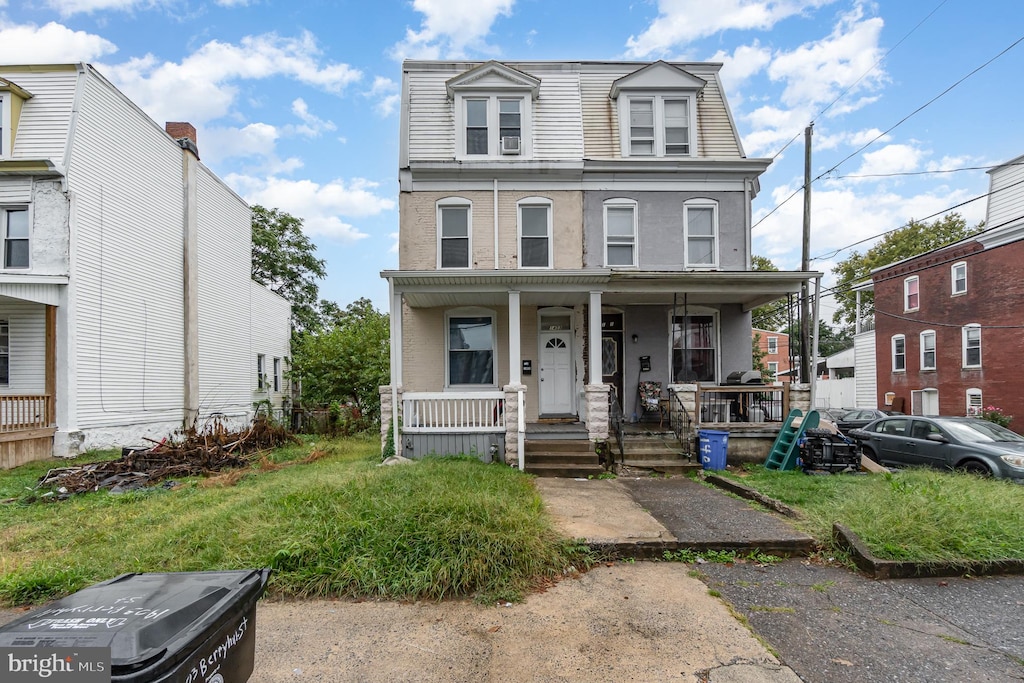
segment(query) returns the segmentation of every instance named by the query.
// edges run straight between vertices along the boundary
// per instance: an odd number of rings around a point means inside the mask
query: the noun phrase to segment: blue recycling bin
[[[704,470],[726,470],[728,439],[729,433],[725,431],[713,430],[698,430],[700,459]]]

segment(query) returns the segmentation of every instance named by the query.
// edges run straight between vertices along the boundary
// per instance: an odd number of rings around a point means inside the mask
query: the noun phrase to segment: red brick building
[[[766,354],[762,361],[769,371],[771,381],[780,382],[790,382],[793,378],[788,374],[779,374],[787,372],[791,369],[789,335],[785,333],[775,332],[754,328],[752,332],[752,338],[756,340],[761,351]]]
[[[1011,426],[1017,432],[1024,430],[1024,387],[1019,372],[1024,344],[1024,218],[1024,156],[990,171],[991,186],[985,231],[974,237],[872,272],[875,300],[875,331],[878,404],[920,415],[966,415],[993,405],[1016,417]]]

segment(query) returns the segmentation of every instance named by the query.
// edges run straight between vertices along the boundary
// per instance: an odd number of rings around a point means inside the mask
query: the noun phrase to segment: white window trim
[[[904,312],[912,312],[920,310],[921,293],[920,280],[918,276],[909,276],[904,281]],[[917,306],[911,307],[909,299],[910,293],[910,282],[917,282]]]
[[[962,331],[962,368],[978,368],[982,367],[982,347],[983,342],[981,332],[981,325],[976,323],[971,323],[963,326]],[[968,329],[977,329],[979,333],[978,342],[978,354],[979,362],[976,364],[968,364],[967,360],[968,350]]]
[[[639,255],[638,201],[625,198],[613,198],[603,201],[604,259],[605,266],[611,268],[634,268],[638,267]],[[632,262],[627,265],[609,265],[608,248],[609,244],[608,223],[608,208],[631,208],[633,213],[633,223]]]
[[[771,336],[767,338],[767,353],[774,355],[778,355],[778,337],[771,337]]]
[[[720,313],[717,309],[699,306],[688,306],[685,312],[676,310],[675,317],[711,316],[713,321],[714,335],[714,343],[712,347],[715,352],[715,362],[714,375],[716,383],[722,376],[721,366],[722,362],[722,338]],[[673,312],[671,308],[667,313],[668,321],[668,338],[667,342],[668,350],[668,361],[667,365],[670,378],[673,373]]]
[[[498,378],[499,359],[498,338],[498,319],[495,311],[487,308],[471,307],[447,309],[444,316],[444,386],[445,390],[465,391],[470,390],[492,390],[499,387]],[[491,318],[492,354],[492,377],[490,384],[451,384],[450,379],[450,319],[461,317],[487,317]]]
[[[970,416],[977,416],[982,412],[984,404],[983,401],[983,391],[979,388],[968,388],[965,393],[966,405],[965,415]],[[977,401],[972,401],[972,397],[977,396]]]
[[[937,367],[937,333],[933,330],[925,330],[920,333],[919,339],[920,345],[920,370],[935,370]],[[925,336],[930,335],[932,339],[932,352],[934,357],[931,365],[927,365],[925,359],[926,350],[925,345]]]
[[[257,354],[257,391],[262,392],[266,391],[268,386],[266,371],[266,358],[265,354]]]
[[[906,373],[906,340],[905,335],[902,334],[892,335],[891,342],[891,372],[896,373]],[[903,340],[903,350],[902,354],[897,354],[896,345],[898,340]],[[897,368],[896,360],[898,355],[902,355],[903,361],[903,368]]]
[[[954,264],[951,267],[951,296],[959,296],[967,293],[967,263],[962,261]],[[963,290],[957,290],[957,270],[961,268],[963,269]]]
[[[436,202],[436,215],[435,219],[437,248],[436,259],[436,270],[466,270],[473,267],[473,231],[472,220],[473,216],[472,201],[461,197],[453,196],[440,199]],[[451,208],[454,207],[465,207],[467,211],[467,262],[465,266],[456,266],[442,267],[442,208]]]
[[[720,236],[719,215],[719,209],[718,202],[710,199],[692,199],[686,201],[683,206],[684,258],[684,265],[685,269],[702,270],[713,270],[719,267]],[[689,218],[688,213],[691,208],[712,208],[712,236],[713,246],[712,253],[713,263],[694,263],[690,261],[689,234]],[[697,236],[697,238],[706,239],[706,236]]]
[[[11,119],[11,98],[8,92],[0,92],[0,159],[6,159],[11,157],[13,142],[11,135],[13,128],[13,123]]]
[[[554,268],[553,260],[554,256],[553,239],[553,202],[548,198],[536,196],[521,199],[517,203],[517,261],[520,269],[535,270],[550,270]],[[547,266],[526,266],[522,264],[522,256],[523,252],[522,245],[523,236],[522,229],[522,207],[540,207],[542,206],[547,209]]]
[[[274,392],[280,392],[282,389],[282,359],[279,357],[273,357],[273,382],[272,387]]]
[[[33,222],[33,210],[31,204],[12,204],[10,205],[0,205],[0,271],[6,270],[23,272],[32,268]],[[23,210],[27,212],[28,234],[27,240],[29,249],[28,250],[29,261],[27,266],[7,268],[5,266],[6,245],[8,232],[8,224],[6,215],[8,211],[21,211]]]
[[[775,361],[771,361],[767,363],[767,368],[773,379],[777,379],[778,373],[779,362]]]
[[[469,91],[457,93],[454,98],[454,111],[456,142],[455,155],[457,160],[519,160],[532,158],[532,99],[530,91],[516,90],[509,91],[497,90],[483,90],[478,92]],[[487,100],[488,151],[486,155],[466,153],[466,100]],[[521,130],[520,153],[515,155],[501,154],[499,100],[517,100],[521,102],[521,113],[520,126]]]
[[[696,92],[685,90],[672,92],[656,91],[634,91],[621,93],[618,98],[619,107],[620,151],[622,157],[641,159],[658,158],[671,159],[697,157],[697,123]],[[664,105],[665,100],[686,100],[688,113],[689,153],[684,155],[665,155],[665,128]],[[630,124],[630,100],[653,100],[654,124],[654,153],[633,155],[631,151]]]

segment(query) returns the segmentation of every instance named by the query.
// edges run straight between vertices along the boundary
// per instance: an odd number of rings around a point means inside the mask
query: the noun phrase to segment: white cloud
[[[419,32],[407,27],[405,39],[393,46],[391,52],[395,59],[415,58],[419,59],[464,58],[468,49],[485,53],[494,53],[495,49],[484,42],[498,16],[510,16],[515,0],[413,0],[413,9],[424,15]]]
[[[152,0],[48,0],[46,4],[49,8],[58,12],[63,17],[68,17],[75,14],[96,12],[105,10],[124,11],[131,10],[137,6],[150,7],[158,4]]]
[[[309,112],[307,104],[301,97],[292,102],[292,112],[303,121],[304,125],[298,126],[291,126],[287,132],[309,137],[318,137],[322,132],[336,130],[336,125],[331,121],[321,119]]]
[[[854,175],[876,175],[912,172],[919,169],[921,160],[924,155],[923,151],[911,145],[903,144],[891,144],[874,151],[864,153],[860,168],[854,172]]]
[[[627,41],[627,57],[644,59],[652,55],[663,55],[671,49],[725,30],[768,30],[781,20],[830,3],[835,0],[720,0],[710,3],[705,0],[658,0],[659,16],[637,37],[631,36]]]
[[[219,118],[229,113],[238,95],[237,81],[266,79],[277,76],[283,76],[336,94],[361,77],[361,72],[345,64],[331,63],[320,65],[317,59],[320,51],[312,34],[306,32],[296,38],[284,38],[272,33],[245,37],[238,45],[214,41],[208,42],[179,63],[159,62],[152,54],[120,64],[101,66],[101,70],[131,98],[157,121],[187,120],[195,124]]]
[[[0,63],[15,64],[89,62],[117,51],[117,45],[97,35],[72,30],[58,23],[52,22],[40,27],[32,24],[14,25],[0,22]]]
[[[771,51],[767,48],[761,47],[757,40],[751,45],[744,45],[737,47],[731,55],[722,51],[717,52],[709,61],[718,62],[723,62],[722,75],[723,80],[728,83],[730,88],[738,88],[742,83],[755,74],[763,70],[771,61]]]
[[[395,208],[395,200],[375,194],[379,184],[357,177],[347,182],[341,179],[322,184],[307,180],[290,180],[277,177],[259,177],[231,174],[224,180],[249,202],[271,208],[278,208],[304,220],[305,232],[311,236],[322,236],[345,242],[353,242],[365,238],[369,235],[341,218],[362,218],[376,215]]]
[[[374,80],[371,89],[363,94],[367,97],[376,100],[375,108],[379,114],[385,117],[389,116],[396,111],[400,102],[399,85],[394,81],[385,77],[377,76]]]
[[[241,128],[231,127],[212,127],[200,129],[197,134],[201,157],[208,164],[214,164],[228,158],[264,157],[273,153],[276,142],[280,136],[280,131],[274,126],[263,123],[253,123]]]

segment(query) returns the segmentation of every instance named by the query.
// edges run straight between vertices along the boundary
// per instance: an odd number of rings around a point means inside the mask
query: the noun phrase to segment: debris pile
[[[116,493],[143,488],[161,482],[173,486],[171,479],[211,474],[225,470],[247,466],[262,452],[296,440],[288,431],[261,418],[242,431],[230,431],[220,422],[212,423],[200,432],[193,428],[175,434],[158,442],[148,439],[154,445],[149,448],[123,448],[120,459],[50,470],[41,478],[35,489],[51,491],[41,497],[52,499],[65,499],[74,494],[106,489]]]

